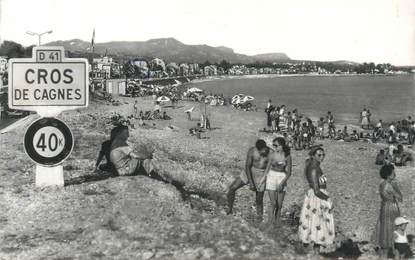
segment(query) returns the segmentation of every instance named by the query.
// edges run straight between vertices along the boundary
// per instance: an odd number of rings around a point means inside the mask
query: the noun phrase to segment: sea
[[[415,120],[415,74],[406,74],[393,76],[379,75],[327,76],[310,75],[294,76],[242,77],[234,78],[216,79],[194,83],[194,86],[202,89],[208,94],[222,94],[226,97],[241,94],[253,96],[258,109],[264,109],[270,98],[273,104],[279,106],[284,104],[290,111],[296,108],[303,114],[312,118],[324,117],[329,110],[334,114],[337,122],[359,124],[359,113],[365,108],[370,109],[372,122],[377,122],[380,118],[385,122],[401,120],[410,116]]]

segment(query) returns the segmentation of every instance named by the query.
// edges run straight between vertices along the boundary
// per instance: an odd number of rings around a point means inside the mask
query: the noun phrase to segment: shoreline
[[[202,79],[196,79],[191,81],[190,83],[195,83],[211,81],[216,81],[232,79],[258,79],[267,78],[300,77],[360,77],[391,77],[407,75],[415,75],[414,73],[394,74],[390,75],[386,74],[318,74],[305,73],[301,74],[268,74],[246,75],[231,75],[209,76],[202,76]]]

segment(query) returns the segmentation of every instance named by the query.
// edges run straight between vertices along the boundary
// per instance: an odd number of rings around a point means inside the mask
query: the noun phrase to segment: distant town
[[[402,67],[394,66],[388,63],[380,64],[376,64],[372,62],[366,63],[358,63],[346,61],[325,62],[319,61],[302,61],[298,60],[278,61],[259,61],[252,63],[243,64],[239,63],[232,63],[224,59],[220,61],[211,61],[207,60],[203,63],[188,63],[182,62],[166,61],[159,57],[149,57],[101,54],[95,53],[66,51],[67,57],[79,57],[88,58],[90,65],[90,78],[95,80],[116,79],[128,78],[131,79],[159,79],[177,77],[200,76],[222,76],[226,75],[233,76],[252,75],[275,74],[283,75],[288,74],[299,74],[328,75],[333,74],[342,75],[365,74],[380,74],[391,75],[409,73],[415,72],[414,67]],[[13,41],[4,41],[0,47],[0,75],[7,76],[7,66],[9,58],[16,58],[31,57],[31,51],[34,46],[25,47]]]

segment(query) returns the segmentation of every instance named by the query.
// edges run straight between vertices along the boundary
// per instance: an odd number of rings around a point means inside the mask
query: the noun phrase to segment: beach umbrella
[[[188,89],[188,92],[202,92],[204,91],[200,89],[195,87],[191,87],[193,88]]]
[[[160,102],[166,102],[170,101],[170,98],[169,98],[165,96],[161,96],[157,98],[157,101]]]
[[[243,94],[239,94],[234,96],[233,95],[232,100],[242,99],[244,96]]]
[[[243,103],[253,101],[255,98],[251,96],[245,96],[242,100]]]
[[[174,82],[175,80],[175,84],[171,85],[174,86],[178,86],[182,84],[181,82],[175,79]]]
[[[232,99],[231,104],[236,105],[236,104],[240,104],[241,103],[241,99],[239,98],[235,98],[237,99]]]
[[[189,109],[184,111],[185,113],[189,112],[190,114],[194,109],[195,107],[194,106]]]

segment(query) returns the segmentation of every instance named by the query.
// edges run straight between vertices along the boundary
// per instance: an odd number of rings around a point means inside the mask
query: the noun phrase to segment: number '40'
[[[54,151],[57,149],[58,145],[58,139],[57,135],[53,133],[50,135],[46,144],[46,140],[45,133],[42,133],[36,145],[36,147],[42,149],[42,151],[45,151],[45,149],[48,149],[53,152]]]

